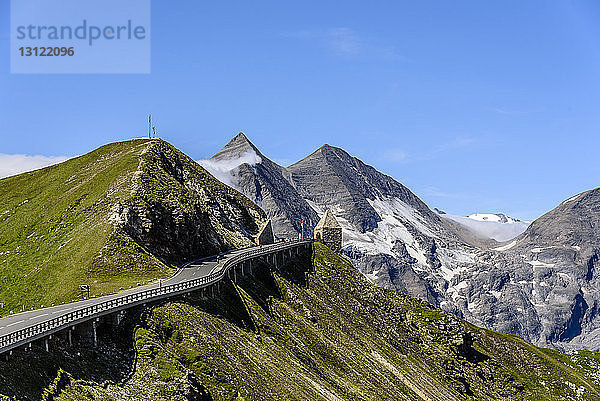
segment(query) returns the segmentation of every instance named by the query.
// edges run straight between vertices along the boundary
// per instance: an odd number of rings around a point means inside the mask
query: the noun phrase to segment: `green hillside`
[[[108,400],[424,400],[439,401],[472,400],[600,400],[600,355],[588,352],[567,355],[533,346],[516,337],[477,328],[424,302],[393,291],[374,287],[344,259],[317,244],[315,249],[276,271],[265,266],[253,277],[247,277],[236,284],[230,283],[217,300],[190,297],[184,302],[170,302],[144,312],[131,334],[135,350],[135,362],[121,363],[122,373],[89,374],[90,366],[111,353],[105,349],[95,357],[75,357],[75,350],[65,351],[70,357],[52,361],[54,368],[45,370],[55,375],[58,367],[66,369],[47,387],[46,393],[61,401],[97,399]],[[14,388],[10,384],[34,376],[18,366],[47,366],[32,354],[23,353],[10,366],[17,369],[0,371],[0,388]],[[473,346],[467,339],[475,337]]]
[[[263,212],[239,193],[220,183],[188,157],[164,141],[157,139],[140,139],[106,145],[90,153],[47,168],[0,180],[0,302],[5,303],[0,315],[19,311],[77,299],[78,284],[91,284],[92,295],[105,294],[172,274],[177,265],[187,260],[216,253],[221,250],[248,245],[265,219]]]
[[[217,298],[201,298],[199,293],[128,311],[119,325],[100,324],[98,348],[78,342],[72,347],[58,335],[50,339],[50,353],[38,342],[30,349],[16,349],[8,360],[0,359],[0,399],[18,400],[366,400],[600,400],[600,355],[589,352],[563,354],[534,346],[517,337],[478,328],[417,299],[372,285],[346,260],[318,243],[311,249],[278,269],[262,264],[254,269],[255,275],[224,283]],[[2,313],[76,300],[78,284],[91,283],[93,295],[105,294],[171,274],[183,262],[229,249],[249,245],[266,219],[264,212],[241,194],[217,181],[194,161],[164,141],[141,139],[106,145],[90,153],[44,169],[0,180],[0,302],[6,303]]]

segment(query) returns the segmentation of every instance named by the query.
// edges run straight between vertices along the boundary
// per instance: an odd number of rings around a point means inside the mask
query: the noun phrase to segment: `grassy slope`
[[[148,141],[124,142],[107,145],[83,156],[43,169],[0,180],[0,197],[2,204],[0,227],[0,300],[5,303],[4,315],[10,309],[19,310],[22,304],[29,309],[54,302],[71,301],[76,295],[76,289],[79,284],[94,282],[97,278],[88,274],[93,260],[108,241],[113,229],[107,218],[108,208],[112,200],[127,197],[132,190],[132,178],[140,163],[139,154],[150,145]],[[147,257],[124,238],[120,238],[123,249],[143,257],[148,264],[138,270],[119,275],[117,287],[137,280],[166,274],[171,270],[151,257]],[[112,289],[103,285],[105,291]]]
[[[137,361],[135,374],[123,383],[100,385],[75,380],[61,393],[60,400],[98,399],[143,399],[182,400],[194,395],[201,399],[228,400],[316,400],[325,399],[370,400],[484,400],[517,399],[538,400],[599,399],[598,354],[586,352],[573,355],[565,355],[532,346],[517,337],[476,328],[423,302],[396,292],[373,287],[347,262],[324,247],[316,244],[311,263],[313,270],[306,282],[303,269],[310,263],[298,261],[276,272],[264,270],[254,278],[246,278],[236,285],[230,284],[218,300],[195,299],[185,303],[169,303],[154,309],[134,333]],[[460,353],[452,341],[464,332],[477,333],[474,348]]]
[[[6,305],[0,314],[5,316],[10,310],[20,311],[22,306],[29,309],[77,299],[78,284],[92,284],[92,295],[104,294],[171,274],[183,258],[197,256],[227,247],[250,245],[249,233],[240,234],[240,223],[254,229],[254,220],[261,222],[261,211],[238,193],[220,183],[185,155],[162,140],[133,140],[106,145],[87,154],[47,168],[0,180],[0,301]],[[188,234],[188,238],[197,238],[196,233],[186,233],[201,208],[219,211],[222,215],[206,217],[207,223],[201,229],[208,236],[203,243],[191,243],[188,249],[182,248],[177,256],[160,253],[158,247],[174,248],[150,228],[148,236],[156,235],[154,246],[117,228],[108,220],[116,203],[127,206],[141,215],[150,218],[167,218],[179,235]],[[183,221],[192,221],[183,229],[172,222]],[[187,238],[174,238],[178,245],[185,245]],[[152,215],[153,208],[160,210],[158,217]]]

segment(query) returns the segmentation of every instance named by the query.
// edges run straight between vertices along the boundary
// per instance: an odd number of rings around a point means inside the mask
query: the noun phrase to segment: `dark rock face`
[[[600,282],[595,274],[600,246],[600,214],[600,191],[596,189],[573,197],[563,202],[556,208],[538,219],[520,236],[502,246],[480,252],[477,261],[486,265],[469,269],[471,273],[462,290],[468,304],[477,306],[464,313],[467,318],[500,331],[516,333],[537,344],[565,349],[575,348],[600,349],[600,320],[597,315],[600,293]]]
[[[558,244],[570,246],[580,246],[583,254],[590,251],[590,245],[597,243],[600,231],[600,188],[596,188],[573,197],[563,202],[553,210],[535,220],[521,237],[520,241],[539,246],[554,246]]]
[[[304,227],[304,237],[312,237],[312,229],[318,220],[317,214],[298,193],[286,178],[287,174],[286,169],[273,162],[263,155],[247,138],[245,134],[241,133],[234,138],[219,152],[209,159],[214,162],[235,160],[241,158],[244,154],[253,153],[261,160],[256,164],[242,163],[230,171],[235,186],[244,194],[265,210],[269,219],[271,219],[275,236],[282,238],[297,238]]]
[[[186,388],[183,395],[186,400],[191,401],[210,401],[213,399],[212,397],[193,372],[188,372],[186,375]]]
[[[359,232],[363,233],[375,229],[381,217],[368,201],[376,198],[387,197],[395,197],[403,199],[406,203],[434,220],[439,220],[435,213],[431,212],[425,204],[408,189],[390,177],[380,173],[372,167],[353,157],[340,148],[325,145],[307,157],[287,168],[291,175],[291,180],[301,196],[319,205],[337,205],[340,209],[339,215],[352,224]]]
[[[530,300],[543,329],[537,341],[542,344],[548,343],[567,348],[578,347],[600,349],[598,334],[600,330],[600,321],[597,314],[597,308],[600,298],[600,282],[595,274],[600,248],[600,189],[594,189],[575,196],[563,202],[553,210],[534,221],[526,231],[512,242],[503,253],[502,258],[495,256],[499,266],[524,276],[522,282],[522,290]],[[531,272],[526,277],[524,272]]]
[[[379,286],[385,288],[398,290],[435,304],[437,295],[431,284],[427,281],[426,277],[422,277],[414,270],[417,265],[417,261],[408,254],[405,249],[401,256],[384,254],[372,254],[359,250],[355,245],[350,245],[344,248],[344,255],[350,259],[368,279],[375,283]]]

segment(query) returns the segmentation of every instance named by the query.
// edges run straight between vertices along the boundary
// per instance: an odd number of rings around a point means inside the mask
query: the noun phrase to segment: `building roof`
[[[272,231],[272,227],[271,220],[267,220],[267,221],[260,229],[257,235],[256,234],[256,238],[260,238],[263,234],[272,235],[273,235]],[[268,232],[271,231],[271,233]]]
[[[328,208],[315,227],[315,231],[316,229],[327,228],[341,228],[340,224],[338,222],[334,216]]]

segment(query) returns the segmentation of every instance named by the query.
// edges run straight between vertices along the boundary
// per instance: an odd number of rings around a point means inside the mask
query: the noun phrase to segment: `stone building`
[[[264,245],[273,244],[274,242],[274,236],[272,228],[271,220],[268,220],[266,224],[261,228],[259,232],[256,236],[255,240],[258,245]]]
[[[334,216],[328,208],[317,224],[314,229],[314,238],[327,246],[335,252],[340,252],[342,245],[342,228]]]

